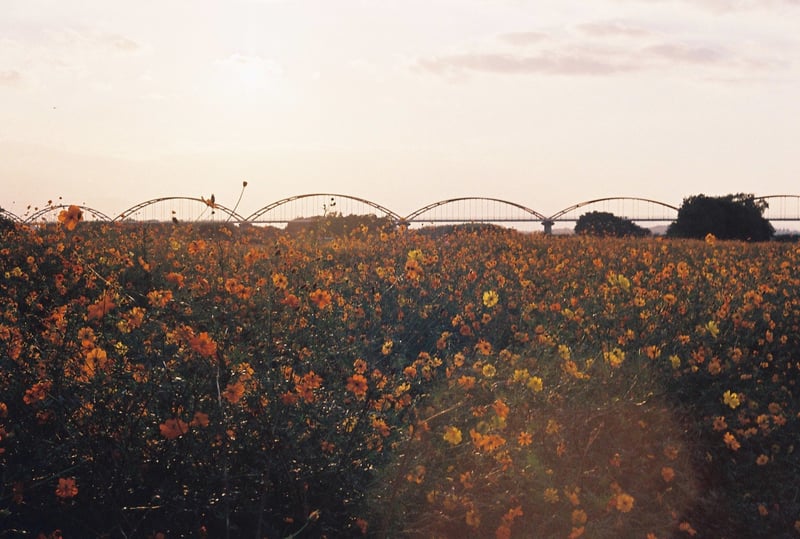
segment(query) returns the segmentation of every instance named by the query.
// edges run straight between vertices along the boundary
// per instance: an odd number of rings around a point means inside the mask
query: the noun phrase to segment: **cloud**
[[[680,70],[685,73],[695,72],[702,80],[745,79],[762,79],[767,71],[785,68],[786,64],[774,48],[754,46],[754,40],[722,41],[711,34],[672,35],[669,31],[633,21],[615,20],[590,21],[548,32],[536,31],[508,33],[497,35],[495,41],[481,41],[474,43],[471,50],[419,58],[414,66],[418,69],[443,76],[456,77],[471,73],[582,76],[612,76],[656,69],[661,73]],[[715,70],[701,72],[700,68]]]
[[[137,42],[126,36],[114,33],[109,33],[91,29],[68,27],[55,30],[49,32],[52,42],[60,46],[80,48],[91,50],[120,52],[129,53],[140,51],[141,47]]]
[[[136,52],[141,48],[138,43],[124,36],[108,34],[104,36],[101,40],[113,49],[122,52]]]
[[[684,3],[703,9],[718,13],[726,13],[740,11],[759,9],[771,9],[785,7],[800,7],[800,0],[680,0]],[[624,0],[627,1],[637,1],[641,3],[663,3],[670,0]]]
[[[225,69],[230,69],[237,72],[243,72],[251,74],[255,74],[259,73],[265,76],[270,75],[279,75],[283,74],[283,69],[281,65],[274,61],[265,58],[259,55],[245,54],[237,52],[229,55],[223,59],[217,61],[216,64]]]
[[[704,46],[695,46],[683,43],[662,43],[655,45],[649,46],[643,49],[643,55],[666,60],[678,64],[723,64],[729,62],[729,55],[723,49]]]
[[[500,39],[512,45],[522,46],[541,42],[547,39],[548,35],[542,32],[515,32],[511,33],[508,33],[498,36]]]
[[[0,72],[0,86],[16,86],[22,83],[22,77],[21,73],[15,70],[4,70]]]
[[[420,60],[418,65],[423,69],[434,73],[447,75],[465,71],[514,74],[606,75],[634,70],[636,67],[623,58],[604,57],[580,52],[556,51],[558,52],[545,52],[535,55],[525,55],[502,53],[465,53]]]
[[[582,24],[578,26],[578,29],[589,36],[598,37],[632,37],[637,38],[647,36],[651,34],[649,30],[637,25],[616,20],[609,21],[601,21]]]

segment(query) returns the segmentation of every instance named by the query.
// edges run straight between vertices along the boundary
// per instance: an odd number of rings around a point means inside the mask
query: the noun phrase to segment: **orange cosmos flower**
[[[473,376],[462,376],[457,380],[458,384],[462,389],[467,390],[471,389],[475,386],[476,380]]]
[[[723,437],[724,442],[728,448],[733,451],[737,451],[741,446],[737,439],[736,439],[734,435],[729,432],[726,432]]]
[[[531,444],[532,442],[532,436],[530,433],[526,432],[521,432],[518,436],[517,441],[519,445],[523,447]]]
[[[222,397],[232,404],[239,402],[244,395],[245,391],[245,388],[241,381],[236,382],[227,384],[226,389],[221,393]]]
[[[354,361],[353,366],[355,373],[359,374],[363,374],[366,372],[367,366],[367,362],[360,358]]]
[[[492,344],[487,341],[481,338],[475,346],[475,350],[480,354],[486,356],[490,355],[492,351]]]
[[[417,465],[413,471],[409,473],[406,477],[407,481],[412,482],[419,484],[423,482],[426,471],[425,466],[421,465]]]
[[[33,403],[45,400],[52,386],[52,381],[44,381],[42,382],[38,382],[26,391],[23,397],[23,402],[29,405]]]
[[[498,417],[505,419],[510,411],[509,407],[501,399],[497,399],[492,406],[494,410]]]
[[[577,525],[585,524],[587,522],[588,516],[584,510],[580,509],[574,509],[571,516],[572,518],[572,522]]]
[[[217,346],[214,340],[209,335],[207,332],[203,332],[198,335],[193,337],[189,340],[189,344],[192,350],[204,357],[210,357],[214,356],[217,350]]]
[[[366,395],[368,389],[368,385],[366,377],[361,374],[354,374],[348,378],[346,389],[351,392],[360,399],[363,399]]]
[[[60,498],[65,499],[72,498],[78,494],[78,489],[74,478],[59,478],[58,486],[55,491],[56,496]]]
[[[423,273],[423,269],[420,263],[415,259],[408,259],[406,263],[404,268],[406,277],[410,280],[419,280]]]
[[[205,203],[209,208],[215,209],[217,206],[215,202],[215,196],[213,193],[209,199],[205,199],[205,198],[201,196],[201,201]]]
[[[191,426],[207,427],[209,424],[209,417],[207,413],[199,412],[195,412],[193,420],[188,424]]]
[[[300,377],[296,375],[295,379],[295,391],[305,402],[310,403],[314,402],[315,400],[314,390],[321,387],[323,379],[318,375],[312,371]]]
[[[184,277],[182,274],[175,272],[170,272],[165,275],[166,280],[171,283],[176,285],[179,289],[184,287],[185,282]]]
[[[294,294],[288,294],[281,300],[281,304],[285,305],[292,308],[298,308],[300,304],[299,298]]]
[[[161,435],[170,440],[180,437],[188,431],[188,424],[177,418],[172,418],[159,425]]]
[[[665,482],[670,482],[674,479],[675,475],[674,469],[671,467],[664,466],[666,467],[662,467],[661,472],[662,478],[663,478]]]
[[[103,296],[87,308],[87,320],[99,319],[112,310],[115,306],[113,299],[106,294],[103,294]]]
[[[147,297],[151,306],[159,308],[164,308],[171,299],[172,301],[173,295],[171,290],[153,290],[147,294]]]
[[[331,295],[329,292],[317,289],[309,295],[309,298],[315,305],[318,309],[323,309],[331,304]]]
[[[63,224],[70,231],[74,230],[78,224],[83,218],[82,211],[78,205],[70,205],[67,210],[63,210],[59,213],[58,218],[59,222]]]
[[[187,250],[190,255],[194,255],[199,253],[205,250],[207,245],[205,241],[201,239],[202,240],[195,240],[191,241],[188,245]]]
[[[617,495],[615,502],[615,506],[618,511],[626,513],[632,511],[635,501],[634,497],[624,492]]]

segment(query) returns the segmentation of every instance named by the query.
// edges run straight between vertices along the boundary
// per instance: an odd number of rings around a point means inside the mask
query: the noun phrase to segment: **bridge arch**
[[[51,214],[56,221],[60,211],[68,209],[71,205],[67,204],[60,204],[56,205],[49,205],[33,213],[22,222],[27,223],[31,223],[35,224],[38,221],[47,221],[46,216],[51,215]],[[83,213],[85,219],[87,215],[96,220],[108,222],[113,221],[109,216],[102,212],[93,208],[83,205],[77,205]]]
[[[402,220],[407,223],[449,223],[472,222],[497,223],[514,223],[535,222],[544,223],[549,219],[544,215],[523,205],[506,200],[488,197],[459,197],[439,201],[427,205],[411,213]],[[446,212],[441,211],[448,206],[455,209],[451,209]]]
[[[319,216],[320,212],[333,211],[344,213],[341,206],[335,205],[338,199],[355,203],[374,209],[396,222],[402,219],[397,213],[381,205],[366,199],[349,195],[330,193],[312,193],[293,196],[276,201],[261,208],[250,215],[244,220],[254,223],[287,223],[295,219]],[[288,207],[294,203],[301,203],[293,205],[295,214],[290,215],[285,211],[265,217],[268,214],[279,208],[292,209]],[[299,206],[300,214],[296,214]],[[352,209],[352,203],[348,209]]]
[[[12,221],[20,223],[24,220],[12,212],[9,211],[2,208],[0,208],[0,218],[4,218]]]
[[[764,212],[764,217],[770,221],[800,221],[800,195],[771,195],[755,197],[755,201],[763,201],[769,205]]]
[[[187,221],[196,221],[207,215],[213,216],[217,210],[227,216],[226,220],[232,220],[236,222],[244,221],[243,217],[234,211],[221,204],[197,197],[161,197],[142,202],[131,207],[115,217],[113,221],[168,221],[174,218]],[[160,214],[154,211],[156,206],[161,206],[162,210]],[[190,219],[185,216],[191,214]],[[215,220],[212,218],[204,220]]]
[[[617,212],[613,212],[616,216],[637,221],[664,221],[673,220],[677,217],[678,207],[663,202],[645,198],[619,196],[621,197],[607,197],[581,202],[568,207],[552,215],[549,219],[551,221],[577,221],[578,217],[568,215],[581,208],[591,205],[599,205],[607,207],[611,204],[618,203]],[[635,212],[627,213],[629,209],[638,209],[639,204],[644,204],[652,208],[660,209],[661,213],[650,212],[646,214]],[[665,213],[665,210],[670,210],[670,213]]]

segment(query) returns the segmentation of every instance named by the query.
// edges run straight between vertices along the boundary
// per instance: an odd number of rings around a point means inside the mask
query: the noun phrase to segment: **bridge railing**
[[[549,216],[516,202],[490,197],[462,197],[443,200],[426,205],[404,217],[382,205],[362,198],[344,194],[312,193],[285,198],[262,207],[246,217],[212,199],[188,197],[164,197],[145,201],[135,205],[113,218],[98,210],[84,205],[80,206],[86,219],[104,221],[203,221],[269,224],[285,224],[296,219],[313,218],[332,213],[344,215],[378,215],[409,226],[422,226],[464,223],[490,223],[523,229],[551,231],[554,225],[575,223],[582,215],[591,211],[603,211],[639,223],[669,223],[676,220],[679,208],[670,204],[646,198],[619,196],[584,201],[567,207]],[[769,195],[756,198],[768,204],[764,216],[772,222],[800,222],[800,195]],[[67,204],[49,205],[22,218],[3,208],[0,215],[7,219],[28,223],[53,222]]]

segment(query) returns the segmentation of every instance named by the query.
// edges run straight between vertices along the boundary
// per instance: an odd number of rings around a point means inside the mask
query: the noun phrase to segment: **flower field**
[[[796,381],[800,372],[800,248],[796,244],[644,239],[555,238],[497,229],[458,229],[440,234],[382,227],[378,220],[333,234],[327,221],[295,233],[230,225],[85,223],[66,211],[60,224],[28,228],[6,224],[0,236],[0,537],[209,537],[402,537],[719,538],[800,536],[800,403]]]

